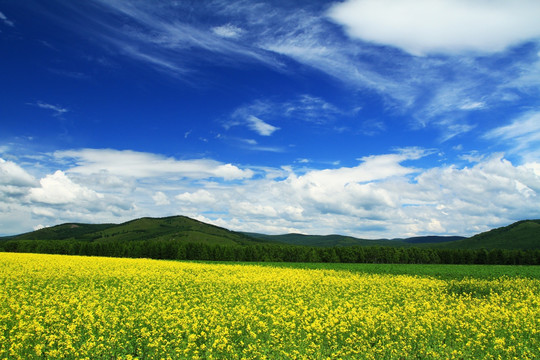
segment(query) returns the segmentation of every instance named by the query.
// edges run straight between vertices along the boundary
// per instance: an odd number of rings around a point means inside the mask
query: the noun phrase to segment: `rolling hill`
[[[268,241],[249,237],[243,234],[208,224],[183,216],[173,216],[162,218],[152,218],[146,217],[119,224],[89,224],[71,223],[63,224],[19,235],[1,238],[0,240],[67,240],[108,242],[121,241],[168,240],[174,239],[186,242],[194,242],[210,244],[235,245],[243,245],[259,243]]]
[[[14,236],[1,237],[0,241],[15,240],[72,240],[92,242],[96,241],[101,242],[159,240],[177,240],[188,243],[195,243],[227,245],[273,244],[321,247],[375,246],[394,247],[415,247],[445,249],[490,249],[531,250],[540,249],[540,220],[526,220],[478,234],[469,238],[454,236],[427,236],[386,240],[388,239],[371,240],[339,235],[312,235],[294,234],[270,235],[255,233],[244,233],[232,231],[183,216],[172,216],[163,218],[154,218],[146,217],[119,224],[92,224],[68,223]]]
[[[471,237],[445,244],[444,246],[436,246],[445,248],[456,249],[460,248],[463,249],[497,249],[520,250],[531,250],[540,249],[540,220],[523,220],[504,227],[497,228],[492,230],[475,235]]]

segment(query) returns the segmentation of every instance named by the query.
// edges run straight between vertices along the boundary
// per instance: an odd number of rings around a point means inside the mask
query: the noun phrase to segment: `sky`
[[[520,220],[540,218],[540,2],[536,0],[427,0],[264,1],[250,0],[183,1],[101,0],[76,1],[0,0],[0,179],[0,235],[17,234],[66,222],[119,223],[141,217],[183,215],[233,230],[266,233],[342,234],[371,239],[429,235],[471,235]]]

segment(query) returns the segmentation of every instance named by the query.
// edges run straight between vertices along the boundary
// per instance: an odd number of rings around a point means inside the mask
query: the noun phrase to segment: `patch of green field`
[[[267,263],[257,263],[257,265],[287,268],[312,269],[320,269],[344,271],[357,272],[369,274],[381,274],[408,275],[426,277],[432,277],[446,280],[451,279],[476,278],[477,279],[493,279],[503,277],[517,277],[535,279],[540,279],[540,266],[522,266],[500,265],[458,265],[436,264],[368,264],[323,263],[288,263],[271,262]]]

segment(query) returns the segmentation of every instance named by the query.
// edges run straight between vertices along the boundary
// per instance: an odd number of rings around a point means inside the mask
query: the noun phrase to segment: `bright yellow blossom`
[[[225,359],[471,359],[475,358],[530,359],[540,358],[540,280],[523,278],[443,280],[426,277],[398,275],[371,275],[345,271],[292,269],[242,265],[158,261],[143,259],[121,259],[49,255],[0,253],[0,359],[31,359],[54,358],[77,359]]]

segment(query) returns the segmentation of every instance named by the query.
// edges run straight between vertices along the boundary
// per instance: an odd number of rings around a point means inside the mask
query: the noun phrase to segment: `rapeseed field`
[[[211,264],[133,259],[123,259],[27,254],[0,253],[0,359],[356,359],[534,359],[540,357],[540,280],[517,277],[503,277],[492,279],[439,279],[427,276],[367,274],[344,271],[268,267],[249,265]]]

